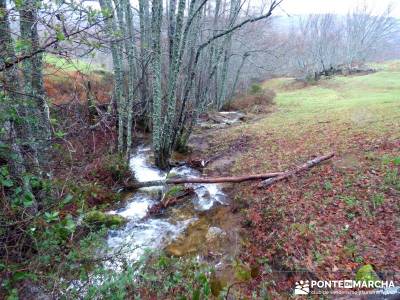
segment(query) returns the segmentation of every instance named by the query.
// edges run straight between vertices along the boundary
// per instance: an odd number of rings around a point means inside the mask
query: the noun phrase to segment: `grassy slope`
[[[54,55],[50,54],[46,54],[44,57],[44,62],[49,65],[53,65],[53,68],[62,70],[66,72],[71,72],[78,71],[82,73],[87,74],[91,73],[93,71],[106,71],[103,67],[93,64],[86,62],[80,59],[71,59],[73,58],[68,59]]]
[[[300,177],[264,190],[257,189],[257,184],[236,186],[236,201],[249,203],[249,207],[243,210],[249,233],[248,250],[244,258],[252,263],[263,261],[273,268],[283,270],[303,270],[310,276],[321,278],[351,279],[356,269],[363,264],[372,262],[378,271],[387,272],[400,271],[399,219],[400,213],[400,62],[394,62],[379,66],[383,69],[375,74],[350,77],[339,77],[321,82],[317,85],[297,89],[291,79],[275,79],[265,83],[265,87],[272,88],[277,92],[275,112],[256,122],[228,129],[213,140],[213,152],[234,153],[236,162],[230,172],[236,174],[257,173],[284,169],[301,163],[315,155],[336,151],[336,157],[332,162],[316,168]],[[270,282],[275,278],[276,284],[269,287],[272,293],[276,292],[275,297],[293,287],[294,279],[304,279],[305,275],[281,276],[265,273],[259,282]],[[239,145],[241,150],[236,152],[231,150]]]
[[[46,65],[45,72],[45,87],[46,93],[53,104],[67,104],[75,101],[83,104],[87,102],[88,92],[88,83],[90,80],[91,86],[91,96],[97,103],[102,104],[109,103],[112,87],[112,74],[103,68],[95,64],[91,64],[79,59],[68,59],[50,54],[46,54],[44,60]]]

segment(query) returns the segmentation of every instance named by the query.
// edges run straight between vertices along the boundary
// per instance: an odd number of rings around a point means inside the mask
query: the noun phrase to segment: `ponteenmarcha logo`
[[[310,291],[310,285],[308,280],[303,281],[303,280],[298,281],[300,282],[296,282],[295,287],[294,294],[297,295],[308,295]]]
[[[301,280],[295,283],[294,295],[306,295],[310,294],[311,289],[318,291],[318,289],[323,290],[348,289],[357,289],[355,290],[364,289],[381,289],[394,288],[395,286],[393,281],[384,281],[380,280],[374,281],[366,281],[344,280],[331,280],[327,281],[321,280],[318,281],[314,280]]]

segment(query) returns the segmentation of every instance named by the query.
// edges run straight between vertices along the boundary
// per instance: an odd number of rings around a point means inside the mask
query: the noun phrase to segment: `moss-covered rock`
[[[356,281],[369,282],[375,282],[380,280],[380,279],[373,268],[373,266],[369,264],[367,264],[358,269],[355,278]]]
[[[178,174],[175,172],[172,171],[168,173],[166,178],[169,179],[175,178],[178,177]]]
[[[101,226],[103,225],[107,227],[119,227],[125,224],[126,223],[126,219],[121,216],[117,215],[112,215],[96,210],[92,210],[85,215],[84,220],[86,223],[92,226]]]

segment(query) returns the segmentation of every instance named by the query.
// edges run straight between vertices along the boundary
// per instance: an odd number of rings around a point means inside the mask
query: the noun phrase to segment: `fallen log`
[[[143,187],[158,186],[162,186],[168,184],[178,184],[197,183],[201,183],[205,184],[210,183],[228,183],[226,182],[237,183],[253,180],[261,180],[279,176],[284,174],[284,172],[279,172],[275,173],[271,173],[251,175],[234,177],[222,177],[200,178],[189,178],[171,179],[154,181],[136,182],[128,184],[125,188],[127,190],[133,190],[138,189]]]
[[[333,153],[313,159],[296,168],[295,170],[289,171],[284,172],[282,175],[276,176],[277,177],[267,179],[261,182],[259,185],[260,188],[266,188],[278,182],[288,178],[297,174],[301,172],[312,168],[320,163],[333,157],[335,153]]]
[[[239,183],[247,181],[256,180],[264,180],[263,183],[268,186],[278,181],[282,180],[300,172],[307,169],[311,168],[320,163],[333,157],[334,155],[332,152],[331,154],[319,157],[316,158],[307,162],[293,171],[280,172],[260,174],[242,176],[230,177],[222,177],[200,178],[184,178],[174,179],[174,178],[163,180],[140,182],[134,182],[129,184],[125,186],[125,190],[130,191],[145,187],[158,186],[162,186],[168,184],[178,184],[197,183],[201,183],[205,184],[210,183]]]

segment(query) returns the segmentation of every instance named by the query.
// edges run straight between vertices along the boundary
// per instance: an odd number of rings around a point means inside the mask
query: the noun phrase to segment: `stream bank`
[[[107,213],[121,216],[127,219],[127,224],[122,228],[110,230],[106,240],[110,253],[117,253],[122,260],[105,264],[117,271],[127,262],[136,262],[149,251],[163,250],[166,255],[177,257],[193,257],[198,261],[206,264],[214,269],[214,277],[225,286],[235,281],[235,270],[238,258],[243,242],[240,215],[234,212],[231,195],[232,184],[185,184],[185,188],[193,189],[194,194],[188,196],[177,204],[163,209],[161,213],[156,215],[148,214],[150,208],[160,202],[164,194],[174,187],[159,186],[142,188],[133,193],[126,195],[124,206]],[[168,174],[156,168],[152,163],[151,148],[144,143],[139,145],[133,153],[129,161],[129,166],[137,181],[142,182],[157,180],[174,177],[179,178],[194,178],[202,176],[202,172],[187,165],[172,168]],[[244,116],[240,113],[220,113],[221,126],[229,126],[240,121]],[[207,166],[204,171],[208,173]],[[202,127],[202,131],[208,130]],[[193,143],[191,147],[197,147]]]
[[[177,287],[182,288],[184,284],[189,284],[183,294],[191,293],[191,286],[202,286],[215,296],[224,288],[229,286],[238,280],[238,276],[250,274],[250,269],[242,264],[239,258],[242,248],[245,243],[240,214],[234,204],[234,184],[213,184],[185,184],[184,188],[193,191],[173,205],[165,207],[154,215],[151,208],[160,204],[164,196],[177,188],[177,186],[157,186],[140,188],[133,193],[120,193],[125,196],[119,207],[114,207],[105,214],[124,218],[126,222],[122,227],[109,229],[103,242],[94,252],[99,259],[97,263],[88,266],[87,280],[73,278],[68,288],[81,298],[93,297],[102,294],[102,290],[121,284],[121,280],[130,280],[129,286],[134,282],[134,293],[164,295],[163,292],[151,291],[152,278],[158,278],[161,289],[166,287],[171,275],[155,275],[161,272],[168,272],[168,268],[158,269],[160,265],[165,266],[165,259],[173,263],[170,267],[171,274],[183,272],[182,283],[176,283]],[[130,170],[139,182],[162,180],[173,177],[180,178],[196,178],[210,175],[208,166],[199,170],[180,162],[167,173],[154,167],[151,149],[144,138],[142,143],[135,147],[128,162]],[[190,161],[197,149],[188,156],[180,156],[179,161]],[[200,154],[196,159],[204,157]],[[206,277],[198,278],[199,274]],[[179,159],[175,154],[173,159]],[[191,146],[197,148],[192,142]],[[224,126],[232,126],[228,123]]]
[[[224,192],[222,184],[187,184],[186,187],[194,189],[194,195],[181,203],[165,209],[162,214],[154,216],[148,215],[148,211],[151,207],[159,202],[163,194],[167,191],[167,187],[161,186],[142,188],[127,197],[125,206],[108,213],[119,215],[127,219],[128,223],[125,227],[110,231],[107,241],[108,246],[112,249],[127,253],[127,260],[136,260],[144,253],[145,249],[165,249],[168,254],[176,256],[193,255],[198,255],[203,258],[210,257],[225,259],[227,255],[232,255],[229,250],[226,254],[224,249],[239,239],[238,232],[232,227],[232,218],[228,216],[230,201]],[[151,149],[142,145],[137,148],[136,153],[130,158],[130,167],[137,181],[163,180],[166,176],[185,177],[199,177],[202,173],[187,166],[173,167],[168,174],[161,171],[151,165]]]

